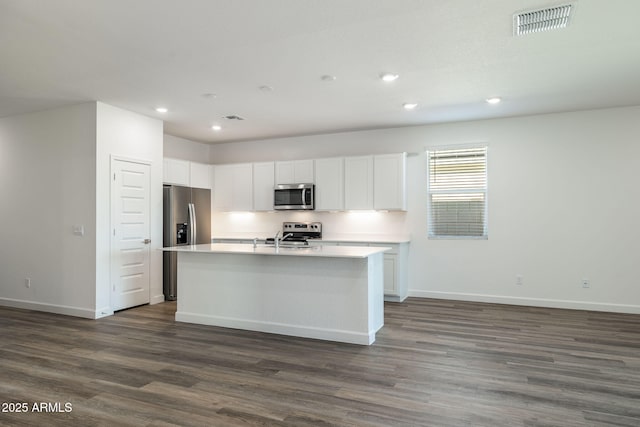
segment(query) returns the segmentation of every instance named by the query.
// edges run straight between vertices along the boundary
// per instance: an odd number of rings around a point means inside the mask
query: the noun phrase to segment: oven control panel
[[[318,222],[283,222],[283,233],[294,233],[295,237],[318,238],[322,238],[322,223]]]

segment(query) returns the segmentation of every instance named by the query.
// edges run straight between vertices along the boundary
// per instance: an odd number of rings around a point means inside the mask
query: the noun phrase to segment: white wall
[[[640,156],[640,107],[624,108],[425,126],[211,145],[210,162],[215,164],[408,151],[419,154],[408,158],[408,210],[407,214],[389,213],[371,217],[371,232],[409,232],[412,236],[409,273],[411,295],[420,296],[640,313],[640,293],[635,270],[640,239],[640,229],[632,225],[640,215],[640,201],[637,188],[637,160]],[[426,236],[426,168],[425,147],[466,143],[486,141],[489,145],[489,240],[429,240]],[[290,214],[267,214],[239,215],[214,213],[214,231],[265,231],[290,218]],[[314,213],[304,218],[328,221],[334,232],[349,232],[346,223],[362,227],[365,222],[349,220],[349,214],[328,214]],[[590,279],[591,289],[582,289],[581,278]],[[515,286],[517,273],[525,278],[522,286]]]
[[[114,156],[119,158],[145,161],[151,164],[151,253],[150,260],[151,304],[164,301],[162,285],[162,252],[158,250],[162,245],[162,181],[163,147],[163,122],[98,102],[97,106],[96,159],[96,189],[97,197],[95,202],[97,214],[96,225],[96,234],[97,244],[96,261],[97,267],[95,279],[96,289],[96,298],[95,303],[98,316],[112,313],[110,301],[110,265],[109,261],[110,247],[110,192],[111,160]]]
[[[0,231],[0,304],[85,317],[94,317],[96,256],[95,221],[96,216],[95,195],[96,150],[95,146],[96,108],[94,102],[58,109],[0,119]],[[83,225],[86,233],[81,237],[73,234],[73,225]],[[24,281],[27,277],[31,278],[31,287],[27,288]]]
[[[163,301],[162,286],[162,258],[160,250],[162,239],[162,169],[163,146],[162,122],[100,103],[93,102],[58,109],[0,119],[0,223],[0,300],[0,304],[91,318],[111,314],[109,285],[110,255],[110,167],[112,156],[149,161],[151,165],[152,240],[151,257],[151,303]],[[84,237],[73,234],[74,225],[84,226]],[[25,287],[25,278],[31,278],[31,288]]]
[[[184,160],[202,163],[207,163],[210,155],[210,145],[187,140],[182,138],[166,134],[163,137],[164,157]]]

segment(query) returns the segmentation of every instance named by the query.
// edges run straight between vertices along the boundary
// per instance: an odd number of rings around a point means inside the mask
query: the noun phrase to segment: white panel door
[[[150,165],[114,159],[112,165],[111,209],[112,213],[111,228],[111,260],[112,304],[113,311],[148,303],[150,302],[150,180]]]

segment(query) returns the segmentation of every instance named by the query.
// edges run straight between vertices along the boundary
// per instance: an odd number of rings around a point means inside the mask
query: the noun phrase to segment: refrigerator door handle
[[[189,235],[189,244],[193,245],[196,244],[197,229],[195,210],[195,206],[192,202],[188,204],[189,216],[190,225],[189,230],[190,230]]]

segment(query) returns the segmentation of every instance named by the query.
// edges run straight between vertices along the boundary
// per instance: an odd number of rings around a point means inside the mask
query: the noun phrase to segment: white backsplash
[[[282,223],[286,221],[311,222],[323,222],[323,235],[362,234],[388,235],[408,234],[406,222],[406,212],[386,212],[364,211],[330,213],[326,212],[316,212],[297,211],[293,212],[214,212],[212,216],[212,235],[216,237],[227,237],[236,234],[247,234],[254,233],[257,237],[274,235],[277,231],[282,230]]]

